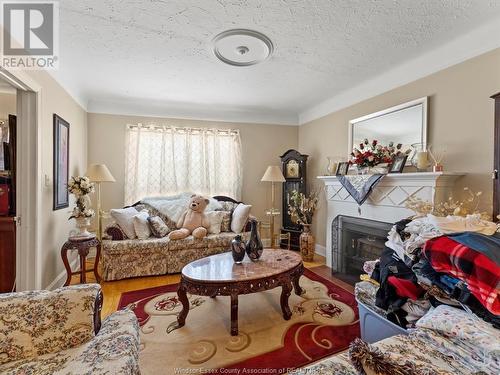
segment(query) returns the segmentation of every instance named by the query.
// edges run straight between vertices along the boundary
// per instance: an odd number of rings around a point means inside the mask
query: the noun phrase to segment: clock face
[[[295,160],[291,160],[287,162],[286,167],[286,177],[289,178],[299,178],[299,165],[297,161]]]

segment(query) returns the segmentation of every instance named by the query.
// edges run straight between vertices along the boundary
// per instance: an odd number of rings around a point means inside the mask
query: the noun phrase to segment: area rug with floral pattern
[[[213,298],[188,295],[191,307],[184,327],[174,330],[170,329],[182,307],[176,295],[177,284],[169,285],[123,293],[118,308],[129,306],[135,313],[141,326],[141,342],[140,365],[142,374],[174,374],[201,373],[205,374],[240,373],[282,374],[293,368],[301,367],[338,352],[345,350],[353,339],[360,336],[358,312],[353,294],[307,269],[299,282],[305,292],[301,296],[291,295],[289,301],[293,314],[288,322],[283,319],[280,304],[281,288],[253,294],[239,296],[239,336],[230,336],[230,297]]]

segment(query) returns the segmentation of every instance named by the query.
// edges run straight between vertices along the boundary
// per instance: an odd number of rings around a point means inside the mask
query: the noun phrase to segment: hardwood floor
[[[116,310],[122,293],[129,291],[144,289],[164,285],[178,283],[180,279],[180,274],[175,274],[171,275],[154,276],[134,278],[115,281],[102,281],[101,284],[104,298],[102,312],[102,319]],[[353,292],[353,287],[331,276],[331,269],[325,265],[325,258],[316,254],[314,262],[304,262],[305,267],[311,269],[315,272],[347,290]],[[94,274],[88,273],[87,278],[88,282],[95,282]],[[76,284],[79,280],[78,275],[73,276],[71,284]],[[92,267],[94,259],[88,259],[87,264]]]

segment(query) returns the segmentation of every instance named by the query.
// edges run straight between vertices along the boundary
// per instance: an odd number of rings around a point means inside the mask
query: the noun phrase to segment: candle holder
[[[413,156],[411,160],[411,164],[420,172],[426,171],[431,166],[429,150],[430,148],[430,144],[424,143],[415,143],[411,145],[413,151]]]

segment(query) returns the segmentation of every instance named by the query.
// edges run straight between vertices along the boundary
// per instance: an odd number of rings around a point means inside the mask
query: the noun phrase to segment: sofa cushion
[[[103,254],[108,255],[112,255],[133,254],[140,253],[144,255],[152,252],[163,253],[167,252],[169,239],[167,237],[159,238],[151,237],[144,240],[135,239],[131,239],[120,241],[103,241],[102,248]]]
[[[130,239],[136,238],[136,235],[134,227],[133,220],[134,216],[140,212],[133,207],[130,207],[122,209],[111,209],[110,214],[127,236]]]
[[[95,337],[86,343],[77,347],[58,352],[39,356],[36,360],[28,359],[11,362],[0,365],[0,373],[4,375],[24,374],[51,375],[60,375],[65,374],[79,375],[90,374],[94,375],[125,374],[136,375],[140,374],[138,357],[139,349],[139,330],[137,319],[131,310],[122,310],[114,313],[104,320],[100,331]]]
[[[17,360],[33,358],[42,355],[59,351],[81,345],[91,339],[94,335],[94,329],[93,324],[95,299],[101,288],[96,284],[87,284],[49,291],[34,291],[15,293],[0,294],[0,349],[0,364]]]
[[[177,240],[170,240],[168,247],[168,251],[179,251],[187,249],[199,249],[208,248],[225,247],[229,250],[232,239],[237,235],[232,232],[222,232],[218,234],[210,234],[202,239],[196,239],[192,236],[189,236],[183,239]]]

